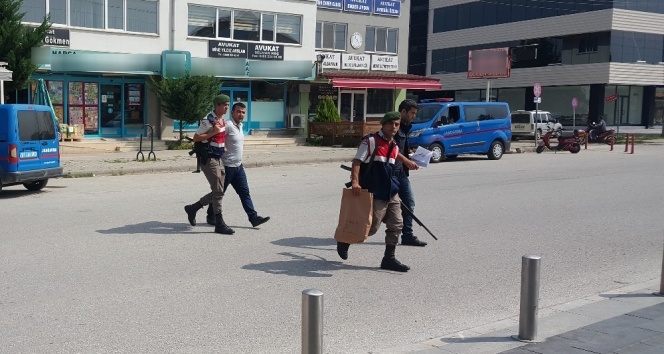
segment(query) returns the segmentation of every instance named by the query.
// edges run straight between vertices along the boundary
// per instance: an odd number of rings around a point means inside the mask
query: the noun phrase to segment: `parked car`
[[[456,158],[460,154],[486,154],[490,160],[498,160],[510,148],[511,140],[510,111],[507,103],[499,102],[429,102],[420,104],[409,138],[410,149],[421,146],[434,152],[430,162],[438,162],[448,159]]]
[[[512,133],[515,140],[522,137],[528,137],[532,138],[535,134],[538,140],[541,138],[542,134],[546,132],[555,122],[550,112],[546,111],[529,111],[519,110],[511,113],[512,125],[511,123]],[[535,124],[537,124],[537,128],[535,129]]]
[[[29,190],[34,191],[40,190],[46,186],[49,178],[63,176],[63,169],[60,165],[60,157],[59,140],[56,120],[50,107],[38,105],[5,104],[0,106],[0,187],[22,184]]]

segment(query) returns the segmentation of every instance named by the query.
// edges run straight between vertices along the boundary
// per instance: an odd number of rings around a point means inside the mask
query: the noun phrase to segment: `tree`
[[[150,76],[148,86],[161,101],[162,109],[169,118],[180,121],[179,138],[180,144],[183,139],[183,124],[194,124],[207,115],[207,113],[211,110],[213,98],[218,94],[220,83],[218,79],[212,76],[191,76],[188,71],[184,77],[176,78],[163,78],[158,82]]]
[[[315,116],[314,121],[319,122],[340,122],[341,120],[336,106],[333,100],[329,97],[325,97],[322,101],[320,101],[316,111],[316,115]]]
[[[21,22],[24,16],[20,9],[23,0],[0,0],[0,61],[8,63],[7,68],[13,72],[12,81],[5,82],[5,87],[8,92],[27,87],[31,77],[39,67],[31,62],[31,51],[33,47],[39,47],[43,45],[43,41],[51,26],[50,21],[50,15],[45,17],[40,25],[36,28],[32,27],[24,26]]]

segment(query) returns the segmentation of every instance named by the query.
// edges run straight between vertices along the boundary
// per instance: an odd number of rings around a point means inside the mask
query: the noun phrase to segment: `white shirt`
[[[226,139],[225,146],[226,150],[222,157],[223,165],[229,167],[239,167],[242,163],[242,159],[244,138],[244,134],[242,128],[242,123],[236,124],[232,118],[226,122]]]

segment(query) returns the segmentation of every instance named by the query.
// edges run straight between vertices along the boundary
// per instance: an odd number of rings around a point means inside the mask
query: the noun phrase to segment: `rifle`
[[[427,231],[434,240],[438,240],[438,239],[415,215],[400,199],[401,208],[407,212],[413,219],[416,223]],[[340,167],[345,170],[349,171],[353,171],[351,167],[345,165],[341,165]],[[349,188],[353,185],[349,182],[344,184],[348,188]]]
[[[201,164],[201,158],[197,152],[196,144],[193,139],[187,136],[184,136],[184,140],[185,139],[193,143],[194,145],[191,151],[188,152],[189,156],[194,156],[192,155],[196,154],[196,170],[191,173],[199,173],[201,172],[200,168]]]

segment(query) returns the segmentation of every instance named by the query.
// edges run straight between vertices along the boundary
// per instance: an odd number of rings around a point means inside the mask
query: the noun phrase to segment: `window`
[[[261,41],[274,41],[275,15],[273,14],[262,14],[262,32]]]
[[[215,32],[214,25],[216,18],[216,10],[213,8],[204,7],[189,5],[188,12],[188,36],[207,37],[213,38],[216,37]]]
[[[50,140],[55,139],[55,130],[54,119],[50,112],[26,111],[18,111],[17,116],[18,120],[19,138],[22,141]]]
[[[316,31],[316,48],[321,49],[346,50],[346,24],[331,23],[323,22],[317,22]]]
[[[393,90],[385,89],[367,89],[367,114],[383,114],[390,111],[394,110],[393,103]]]
[[[593,53],[598,51],[598,42],[597,37],[593,36],[587,36],[585,37],[584,37],[579,40],[578,53],[581,54],[589,53]]]
[[[231,32],[232,14],[230,10],[226,10],[218,9],[217,11],[218,15],[218,31],[217,36],[223,38],[231,38]]]
[[[259,41],[260,19],[260,13],[258,12],[238,10],[234,10],[234,15],[233,38],[239,40]]]
[[[41,23],[45,16],[50,13],[52,23],[78,27],[121,30],[133,32],[152,33],[158,33],[158,0],[24,0],[19,11],[26,13],[22,21]],[[66,8],[70,9],[68,14]]]
[[[508,116],[507,106],[501,105],[484,105],[480,106],[472,105],[465,105],[464,107],[465,121],[468,122],[480,121],[496,119],[504,118]]]
[[[397,53],[398,41],[398,30],[396,29],[373,27],[367,26],[365,38],[366,42],[365,47],[366,51],[373,52]]]
[[[284,43],[290,43],[297,44],[301,43],[301,35],[302,17],[293,15],[277,14],[277,29],[276,33],[277,37],[277,42]]]

